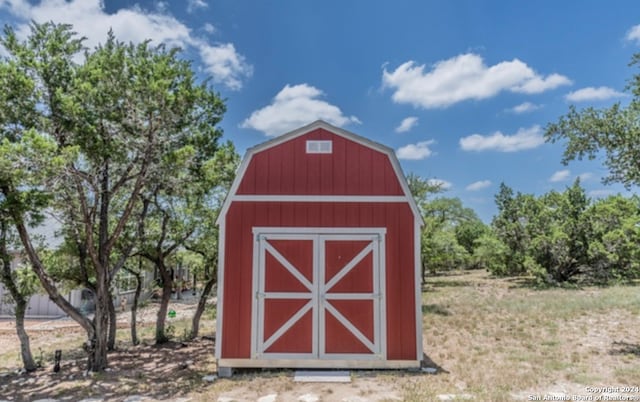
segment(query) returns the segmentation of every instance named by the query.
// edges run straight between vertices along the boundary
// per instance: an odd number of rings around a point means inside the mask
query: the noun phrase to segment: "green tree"
[[[165,326],[166,316],[172,290],[176,290],[176,296],[180,298],[182,283],[174,283],[175,278],[181,279],[181,273],[174,270],[182,268],[175,264],[177,253],[184,248],[190,238],[207,232],[208,228],[203,226],[203,209],[215,208],[210,199],[215,196],[217,188],[221,185],[226,172],[218,170],[217,158],[222,158],[218,154],[226,155],[233,147],[229,144],[221,148],[217,148],[217,141],[222,132],[212,132],[206,144],[202,138],[198,149],[189,142],[164,155],[164,169],[159,169],[153,186],[149,186],[148,191],[142,194],[143,206],[145,217],[141,222],[138,236],[140,255],[152,262],[161,279],[163,292],[156,322],[156,342],[161,343],[166,341]]]
[[[509,274],[508,270],[507,261],[508,250],[507,246],[490,231],[485,233],[475,240],[474,249],[472,260],[475,266],[486,269],[494,275],[499,276],[505,276]]]
[[[470,254],[474,253],[476,246],[476,240],[489,232],[488,226],[482,222],[479,218],[475,217],[474,218],[467,220],[461,222],[455,226],[455,235],[458,243],[465,248],[466,251]]]
[[[23,364],[23,368],[28,372],[36,370],[37,366],[33,358],[30,346],[30,340],[25,328],[24,322],[27,306],[32,295],[36,293],[38,289],[38,280],[34,273],[27,267],[12,268],[12,263],[17,253],[11,253],[10,248],[11,244],[14,243],[9,221],[6,217],[0,216],[0,258],[1,262],[0,281],[9,292],[10,300],[15,306],[14,312],[16,325],[16,332],[20,342],[20,353]],[[0,204],[0,212],[3,207]]]
[[[451,227],[440,227],[429,233],[425,237],[423,241],[424,245],[423,257],[426,261],[428,265],[430,273],[433,275],[440,271],[449,271],[455,269],[464,268],[470,263],[470,256],[467,250],[459,244],[456,238],[454,229]]]
[[[562,193],[551,191],[531,203],[535,205],[535,210],[531,211],[528,229],[530,241],[529,254],[537,264],[527,267],[541,281],[548,283],[561,283],[566,282],[578,275],[585,273],[588,268],[589,224],[585,212],[590,202],[577,178],[573,185],[569,187]]]
[[[442,185],[413,174],[408,174],[407,179],[410,190],[419,208],[425,223],[422,229],[421,238],[421,255],[422,275],[423,281],[428,271],[433,276],[440,270],[450,270],[456,268],[466,268],[470,266],[473,243],[486,227],[480,220],[472,209],[464,207],[461,200],[457,198],[440,197],[431,198],[435,195],[443,191]]]
[[[408,186],[421,213],[424,219],[425,212],[432,196],[443,191],[442,185],[412,173],[406,176]],[[435,267],[432,267],[428,258],[429,252],[429,240],[433,233],[432,227],[431,229],[426,221],[422,228],[421,237],[421,277],[423,282],[428,270],[435,274]]]
[[[423,205],[423,216],[425,223],[425,234],[423,238],[423,257],[433,275],[439,270],[450,270],[456,268],[467,268],[471,266],[470,256],[473,251],[474,234],[466,230],[477,224],[483,225],[473,210],[464,206],[459,198],[437,197]],[[460,238],[469,244],[469,249],[459,242]]]
[[[492,224],[493,229],[496,236],[507,248],[507,252],[505,258],[505,264],[506,268],[503,273],[506,275],[518,275],[526,272],[525,259],[530,240],[527,231],[526,226],[529,220],[525,212],[527,204],[531,204],[533,200],[532,196],[526,195],[519,193],[514,195],[513,189],[501,182],[499,192],[495,197],[498,213],[494,218]]]
[[[640,276],[640,265],[637,261],[640,257],[640,204],[637,198],[612,197],[592,203],[578,179],[563,192],[551,191],[539,197],[513,193],[507,186],[501,187],[501,192],[497,198],[500,202],[499,215],[494,219],[493,232],[497,239],[481,237],[477,244],[474,259],[476,263],[491,266],[490,270],[497,275],[514,275],[526,273],[534,276],[539,284],[556,285],[577,281],[606,283],[613,280],[628,280]],[[490,248],[497,250],[497,256],[490,253]],[[514,260],[520,263],[514,270]],[[504,245],[504,250],[496,241]]]
[[[16,331],[21,345],[21,356],[25,371],[34,371],[36,367],[30,348],[29,338],[24,326],[24,319],[28,302],[35,289],[28,280],[29,276],[22,270],[12,270],[12,262],[16,253],[11,251],[15,246],[15,233],[12,229],[14,211],[19,211],[22,216],[28,215],[35,224],[42,220],[41,209],[46,203],[46,197],[34,188],[21,192],[20,197],[12,191],[16,186],[16,182],[22,183],[32,178],[30,174],[21,168],[16,153],[22,149],[25,126],[33,126],[37,118],[36,108],[37,98],[34,81],[28,74],[25,68],[14,60],[3,58],[0,62],[0,140],[0,258],[1,262],[0,281],[8,291],[15,306]]]
[[[566,146],[563,157],[562,162],[567,165],[571,160],[587,158],[592,160],[604,153],[604,165],[609,169],[609,175],[604,178],[604,183],[619,182],[628,187],[634,185],[640,185],[640,115],[640,74],[634,74],[626,89],[632,92],[633,97],[628,105],[624,106],[619,102],[610,107],[598,109],[590,107],[580,110],[572,105],[566,115],[560,117],[557,122],[548,124],[545,129],[545,138],[551,142],[566,141]],[[640,53],[633,55],[630,66],[640,66]]]
[[[441,183],[430,180],[417,175],[415,173],[411,173],[406,176],[409,189],[418,207],[423,211],[429,200],[434,195],[443,192],[444,190]]]
[[[591,233],[589,240],[589,254],[590,276],[594,281],[604,283],[614,281],[634,279],[640,277],[640,201],[637,197],[627,198],[618,195],[599,200],[592,204],[585,213],[590,225]]]
[[[4,169],[0,189],[5,197],[21,201],[12,204],[11,217],[34,269],[51,299],[86,330],[90,371],[99,371],[106,368],[109,333],[115,334],[114,312],[111,291],[112,282],[133,251],[134,243],[120,250],[116,246],[130,226],[135,226],[141,196],[149,192],[164,165],[163,156],[188,143],[199,151],[208,144],[201,140],[215,134],[224,109],[223,101],[205,83],[198,84],[189,62],[179,59],[177,50],[166,50],[163,46],[151,47],[147,42],[137,45],[119,43],[110,33],[105,44],[85,53],[83,65],[73,63],[82,46],[68,25],[34,24],[29,38],[22,43],[8,27],[1,42],[10,55],[2,63],[16,67],[34,89],[19,96],[32,108],[13,125],[16,135],[22,136],[15,168]],[[94,319],[89,320],[63,298],[51,278],[26,229],[24,202],[42,198],[40,209],[49,206],[59,212],[64,229],[78,247],[78,255],[95,281],[96,311]]]
[[[199,300],[197,307],[192,318],[192,327],[189,335],[193,338],[198,337],[201,316],[204,312],[207,300],[217,280],[218,252],[219,231],[216,222],[222,204],[232,184],[240,162],[240,158],[231,142],[227,142],[220,147],[206,169],[206,179],[214,184],[210,193],[205,198],[193,211],[199,225],[193,235],[184,244],[184,248],[200,256],[202,260],[202,276],[205,282]]]

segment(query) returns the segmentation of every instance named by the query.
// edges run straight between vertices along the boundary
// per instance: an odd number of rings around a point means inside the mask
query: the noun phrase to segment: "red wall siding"
[[[273,227],[386,227],[386,277],[387,358],[391,360],[414,360],[416,356],[415,287],[419,280],[415,277],[414,260],[414,218],[408,203],[278,203],[234,202],[228,210],[225,225],[224,299],[222,358],[249,358],[251,349],[252,269],[253,247],[252,228],[256,226]]]
[[[402,189],[387,155],[322,129],[318,129],[253,155],[252,159],[239,186],[237,194],[249,195],[253,194],[294,195],[403,195]],[[333,140],[333,154],[306,154],[306,140]]]

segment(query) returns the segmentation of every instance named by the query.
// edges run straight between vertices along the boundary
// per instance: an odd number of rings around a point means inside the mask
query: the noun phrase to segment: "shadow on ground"
[[[612,355],[626,355],[631,354],[640,357],[640,344],[635,344],[624,342],[616,342],[618,341],[612,343],[612,348],[609,353]]]
[[[427,280],[424,285],[424,287],[440,288],[445,287],[467,287],[475,285],[473,282],[462,280]]]
[[[43,399],[51,399],[75,401],[91,398],[113,401],[123,400],[132,395],[138,395],[155,399],[171,399],[181,397],[206,385],[202,377],[211,373],[213,365],[213,339],[200,338],[191,342],[171,342],[161,345],[144,345],[123,347],[109,354],[109,368],[103,373],[85,374],[86,360],[85,356],[64,356],[58,373],[53,372],[53,366],[49,365],[33,373],[23,374],[14,373],[4,374],[0,382],[0,399],[8,399],[14,401],[29,401]]]
[[[421,309],[423,314],[434,314],[438,315],[447,316],[451,315],[450,311],[445,307],[439,304],[428,304],[426,305],[422,305]]]

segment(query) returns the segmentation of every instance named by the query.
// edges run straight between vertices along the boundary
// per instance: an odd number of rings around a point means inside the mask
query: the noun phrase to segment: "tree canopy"
[[[627,187],[640,185],[640,73],[635,73],[625,88],[632,93],[632,99],[626,106],[619,102],[607,108],[599,108],[589,107],[579,110],[573,104],[566,115],[560,117],[557,122],[550,123],[546,127],[546,139],[551,142],[566,141],[566,146],[562,161],[566,164],[573,160],[586,158],[593,159],[604,154],[603,162],[609,171],[609,175],[603,179],[605,183],[618,182],[622,183]],[[633,56],[629,66],[640,67],[640,53]]]
[[[203,167],[210,166],[222,133],[218,125],[225,111],[224,102],[207,83],[198,81],[190,63],[178,56],[180,51],[146,43],[128,44],[117,41],[111,31],[103,44],[94,49],[85,50],[83,63],[77,63],[83,50],[82,39],[77,37],[69,25],[33,24],[30,36],[24,41],[19,40],[11,28],[7,27],[0,41],[9,54],[0,60],[0,81],[7,89],[0,97],[0,127],[3,137],[0,147],[0,189],[9,215],[32,265],[50,298],[85,329],[88,337],[89,369],[99,371],[106,367],[107,333],[115,333],[114,311],[110,287],[113,280],[137,245],[131,241],[123,246],[121,240],[138,226],[143,197],[157,193],[159,183],[164,183],[163,204],[179,190],[207,192],[194,186],[182,186],[183,183],[205,183],[212,174]],[[88,319],[61,296],[40,253],[34,248],[32,239],[26,227],[28,217],[41,214],[45,211],[54,211],[61,222],[63,232],[77,259],[78,277],[96,292],[96,314],[93,320]]]

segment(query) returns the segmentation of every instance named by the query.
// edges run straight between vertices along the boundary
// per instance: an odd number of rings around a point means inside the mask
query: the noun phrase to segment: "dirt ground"
[[[86,375],[82,330],[70,320],[29,321],[28,328],[35,357],[43,362],[43,368],[31,374],[20,374],[19,345],[11,322],[0,322],[0,401],[87,401],[266,402],[343,402],[472,400],[477,401],[586,400],[640,400],[640,286],[622,286],[603,288],[535,290],[522,284],[520,280],[488,278],[487,273],[476,271],[429,278],[423,296],[424,348],[428,366],[436,368],[435,373],[400,371],[351,371],[350,383],[296,383],[293,370],[249,370],[237,372],[231,379],[217,379],[214,355],[215,325],[211,315],[202,322],[202,337],[190,342],[179,341],[196,306],[191,302],[171,302],[177,317],[168,321],[175,329],[175,341],[161,346],[151,344],[157,307],[152,304],[141,311],[138,320],[142,345],[132,346],[129,339],[128,313],[119,314],[118,350],[109,355],[110,368],[104,373]],[[61,372],[53,373],[53,351],[62,349]]]
[[[215,401],[224,402],[258,401],[262,402],[287,401],[315,402],[322,401],[360,402],[371,401],[403,401],[399,388],[393,384],[393,372],[351,371],[351,383],[343,384],[310,383],[306,384],[293,383],[294,370],[243,370],[235,372],[231,379],[219,379],[215,376],[217,369],[214,358],[215,336],[213,332],[215,321],[203,319],[201,337],[189,342],[173,341],[160,346],[152,344],[150,335],[156,318],[156,306],[152,305],[139,311],[137,322],[144,341],[139,346],[132,346],[128,339],[130,312],[118,313],[118,349],[109,355],[109,368],[104,373],[92,374],[85,372],[86,359],[81,349],[84,333],[75,322],[66,318],[50,320],[27,320],[26,324],[35,358],[43,359],[43,368],[33,373],[19,373],[19,342],[16,335],[14,322],[8,319],[0,320],[0,401],[35,401],[39,400],[72,401],[178,401]],[[173,302],[170,306],[176,313],[176,320],[168,319],[168,323],[176,326],[176,333],[182,329],[183,317],[190,318],[195,310],[195,302]],[[56,348],[64,351],[59,373],[53,373],[53,352]],[[14,352],[3,358],[2,350]],[[412,377],[418,374],[405,373]]]

